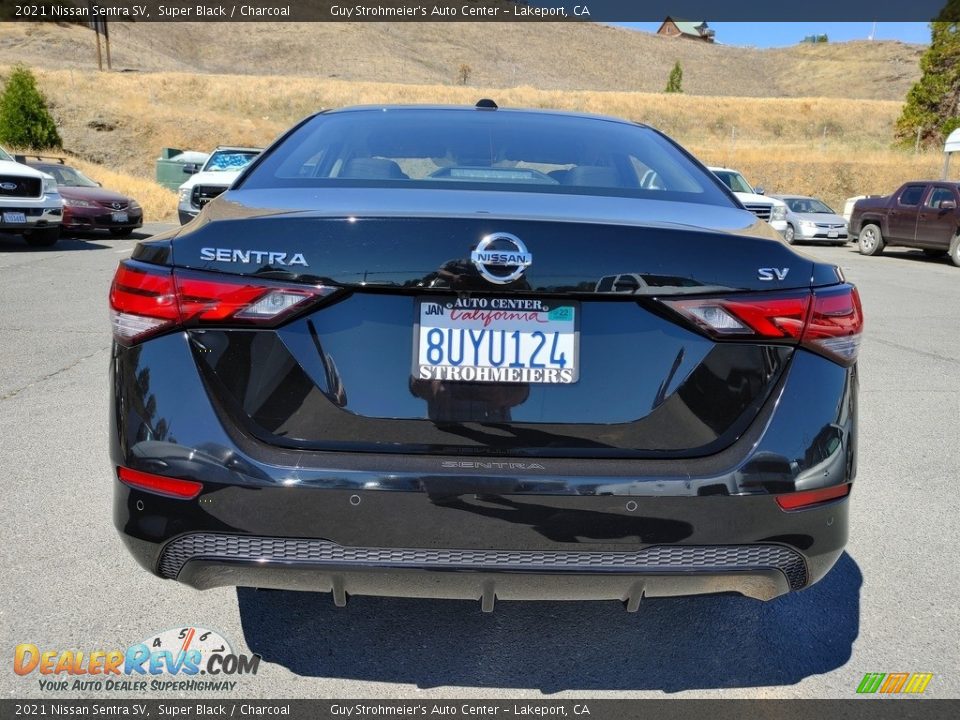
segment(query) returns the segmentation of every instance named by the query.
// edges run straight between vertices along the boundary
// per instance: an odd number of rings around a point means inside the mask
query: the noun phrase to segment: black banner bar
[[[765,0],[559,0],[285,0],[252,0],[244,2],[197,0],[20,0],[3,0],[0,20],[93,22],[98,21],[180,22],[213,21],[336,21],[359,22],[488,21],[498,22],[589,21],[597,22],[662,21],[669,17],[682,20],[731,21],[928,21],[936,19],[960,22],[960,0],[911,0],[907,2],[884,2],[880,0],[806,0],[796,3]]]

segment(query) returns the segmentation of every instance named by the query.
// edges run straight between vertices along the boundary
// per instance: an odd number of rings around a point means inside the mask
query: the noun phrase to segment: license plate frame
[[[116,211],[111,213],[111,221],[114,223],[119,223],[124,224],[129,222],[129,216],[128,212],[124,211]]]
[[[828,231],[827,237],[831,239],[835,239],[839,237],[839,231],[835,230],[830,230],[832,231]]]
[[[18,211],[4,211],[2,214],[2,219],[4,224],[17,224],[19,225],[26,224],[26,213]]]
[[[572,385],[580,380],[580,328],[581,306],[579,302],[566,299],[522,298],[504,296],[484,297],[461,296],[417,297],[414,303],[414,314],[411,373],[414,380],[490,384]],[[451,370],[436,370],[452,366],[424,362],[422,337],[435,328],[441,330],[464,331],[460,338],[462,363],[457,366],[457,377]],[[497,342],[493,332],[500,332],[501,364],[496,366],[492,363]],[[483,353],[488,353],[488,363],[473,362]],[[452,317],[452,310],[474,314],[458,318]],[[481,313],[513,313],[520,316],[485,315]],[[477,339],[480,330],[488,330],[489,334]],[[426,305],[433,306],[430,314],[424,314]],[[439,328],[436,323],[454,326]],[[541,358],[546,362],[531,366]],[[518,339],[513,337],[514,332],[522,333]],[[538,332],[543,335],[543,339],[535,337]],[[475,331],[472,336],[465,333],[470,330]],[[424,367],[434,369],[426,373]],[[520,366],[516,365],[519,353]]]

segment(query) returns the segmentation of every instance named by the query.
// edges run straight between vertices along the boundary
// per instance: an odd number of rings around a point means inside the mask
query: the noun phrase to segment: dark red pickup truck
[[[887,246],[899,246],[919,248],[932,257],[949,254],[954,264],[960,265],[960,183],[943,181],[917,181],[906,183],[890,196],[864,198],[856,202],[850,218],[849,231],[852,237],[858,239],[860,253],[867,255],[877,255]]]

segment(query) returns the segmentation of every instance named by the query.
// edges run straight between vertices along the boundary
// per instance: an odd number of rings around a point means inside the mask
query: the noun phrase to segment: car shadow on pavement
[[[70,237],[62,237],[55,245],[44,247],[29,246],[21,237],[0,234],[0,252],[12,252],[35,253],[107,249],[111,247],[88,240]]]
[[[933,256],[928,255],[919,250],[901,248],[889,249],[885,249],[881,257],[886,256],[892,258],[897,258],[907,260],[918,261],[949,266],[954,266],[948,254],[937,255]]]
[[[859,631],[861,571],[846,552],[827,576],[812,588],[764,603],[735,595],[645,600],[636,614],[627,613],[619,602],[499,602],[493,614],[482,613],[478,602],[351,597],[346,608],[336,609],[329,594],[237,589],[244,637],[251,651],[302,676],[413,684],[422,688],[448,686],[530,688],[552,693],[567,690],[658,690],[673,692],[695,689],[791,685],[809,676],[833,670],[847,663]]]
[[[63,231],[60,242],[62,242],[66,239],[73,240],[97,241],[98,240],[123,241],[137,241],[151,238],[157,231],[147,231],[139,229],[132,232],[130,235],[121,237],[112,235],[105,232],[71,232]]]

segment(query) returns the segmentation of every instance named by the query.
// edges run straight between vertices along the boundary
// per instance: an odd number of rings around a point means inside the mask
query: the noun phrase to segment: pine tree
[[[665,89],[665,93],[683,93],[682,87],[683,71],[678,60],[670,73],[667,85]]]
[[[960,126],[960,21],[960,0],[950,0],[937,21],[931,23],[932,41],[921,60],[922,77],[908,93],[906,103],[896,127],[897,139],[905,145],[915,142],[919,129],[921,142],[942,143],[950,132]]]
[[[24,66],[18,65],[11,72],[0,100],[0,142],[15,148],[27,148],[36,150],[59,149],[63,146],[55,122],[48,111],[45,99],[38,89],[33,74]]]

